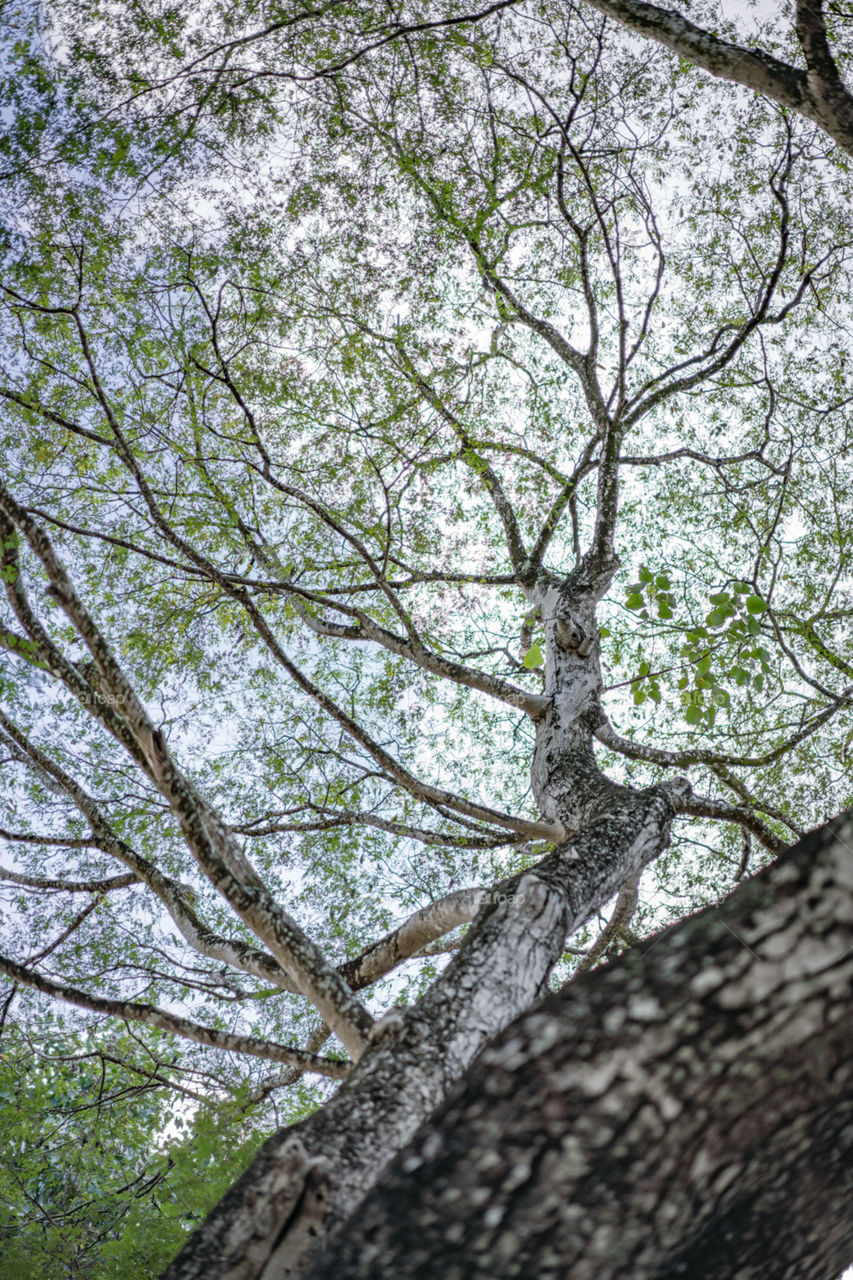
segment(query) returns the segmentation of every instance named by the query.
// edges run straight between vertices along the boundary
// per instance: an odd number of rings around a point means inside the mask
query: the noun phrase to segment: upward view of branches
[[[710,9],[683,14],[634,0],[527,5],[153,7],[60,1],[9,12],[0,299],[0,570],[0,839],[2,1026],[21,1163],[0,1228],[0,1260],[29,1240],[35,1267],[117,1276],[145,1240],[147,1274],[157,1275],[200,1222],[169,1277],[321,1275],[385,1171],[502,1032],[552,990],[572,1001],[589,971],[722,897],[815,826],[851,805],[850,184],[851,121],[845,13],[811,4],[742,36]],[[65,1134],[95,1089],[111,1174],[81,1159],[73,1187],[56,1174],[67,1140],[42,1144],[33,1118],[52,1089]],[[458,1274],[548,1274],[501,1191],[493,1194],[528,1271],[501,1270],[496,1243]],[[438,1254],[403,1271],[353,1245],[352,1274],[428,1274]],[[207,1199],[186,1189],[200,1151],[220,1167]],[[832,1276],[846,1244],[830,1231],[813,1273]],[[239,1167],[282,1124],[237,1188],[202,1222]],[[79,1103],[69,1063],[101,1072]],[[687,1246],[676,1236],[655,1259],[660,1275]],[[762,1235],[763,1275],[788,1274]],[[811,1032],[790,1030],[791,1063]]]

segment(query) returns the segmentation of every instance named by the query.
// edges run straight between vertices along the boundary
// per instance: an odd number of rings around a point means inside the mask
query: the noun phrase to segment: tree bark
[[[584,831],[524,872],[491,889],[462,947],[440,978],[413,1007],[393,1010],[374,1027],[370,1047],[343,1087],[319,1113],[268,1140],[249,1169],[188,1242],[163,1280],[256,1280],[303,1274],[318,1239],[334,1232],[358,1206],[394,1154],[408,1143],[418,1126],[443,1101],[484,1045],[546,990],[549,973],[562,952],[564,940],[665,847],[677,800],[686,784],[681,780],[643,792],[622,791]]]
[[[421,1129],[310,1271],[311,1280],[399,1277],[451,1280],[570,1277],[579,1280],[738,1276],[738,1280],[834,1280],[853,1259],[853,1029],[849,1020],[853,974],[853,816],[848,813],[810,834],[721,905],[697,915],[527,1012],[481,1055],[454,1096]]]
[[[844,84],[828,44],[820,0],[802,0],[797,4],[796,31],[807,67],[805,71],[758,48],[748,48],[731,43],[690,21],[675,10],[638,0],[586,0],[593,8],[643,36],[659,43],[713,76],[740,84],[815,122],[847,153],[853,155],[853,97]]]

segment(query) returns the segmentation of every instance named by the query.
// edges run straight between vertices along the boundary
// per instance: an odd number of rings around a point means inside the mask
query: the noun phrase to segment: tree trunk
[[[842,1057],[850,1047],[838,974],[853,975],[850,928],[853,866],[843,860],[843,825],[806,843],[737,893],[724,910],[686,922],[649,948],[573,987],[569,996],[525,1013],[542,996],[566,938],[666,847],[671,820],[691,789],[683,778],[639,792],[613,782],[600,773],[590,743],[602,719],[595,603],[609,583],[614,562],[603,555],[586,561],[561,584],[535,583],[527,591],[540,609],[548,648],[548,708],[538,721],[531,780],[542,816],[575,833],[540,862],[489,891],[459,952],[425,995],[409,1009],[393,1009],[372,1029],[366,1051],[337,1095],[315,1116],[274,1136],[174,1261],[164,1280],[279,1280],[286,1276],[382,1276],[624,1276],[686,1274],[712,1242],[720,1257],[776,1267],[737,1274],[776,1276],[788,1201],[810,1205],[816,1194],[833,1225],[842,1219],[837,1188],[846,1186],[842,1167],[826,1146],[850,1152],[853,1116],[842,1109],[838,1091],[851,1085]],[[832,1274],[804,1269],[843,1250],[835,1225],[803,1247],[784,1245],[803,1275]],[[385,1171],[426,1121],[417,1144]],[[449,1094],[465,1078],[465,1090],[444,1110]],[[511,1034],[483,1049],[522,1013]],[[816,1154],[811,1137],[827,1130]]]
[[[689,919],[522,1015],[477,1061],[456,1093],[421,1129],[310,1271],[311,1280],[395,1277],[452,1280],[567,1277],[583,1280],[737,1276],[739,1280],[833,1280],[853,1259],[853,1035],[849,1016],[853,978],[853,819],[849,813],[814,832],[716,908]]]
[[[391,1158],[410,1140],[417,1127],[444,1099],[485,1044],[545,991],[548,975],[561,953],[566,934],[577,928],[665,846],[674,809],[672,797],[684,787],[677,782],[641,793],[623,792],[584,832],[530,869],[491,890],[459,953],[425,996],[414,1007],[391,1011],[374,1029],[372,1045],[341,1090],[319,1113],[268,1140],[247,1172],[194,1235],[166,1273],[165,1280],[253,1280],[301,1274],[318,1236],[331,1234],[359,1204]]]

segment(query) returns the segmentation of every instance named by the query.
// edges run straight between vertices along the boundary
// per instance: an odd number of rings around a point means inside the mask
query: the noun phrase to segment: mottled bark
[[[459,890],[417,911],[399,927],[375,943],[359,956],[341,965],[339,971],[353,991],[360,990],[390,971],[405,959],[419,953],[423,947],[447,934],[461,924],[470,922],[477,915],[487,891],[477,888]]]
[[[717,908],[701,913],[526,1013],[480,1056],[455,1096],[421,1129],[310,1273],[311,1280],[399,1277],[452,1280],[570,1277],[574,1280],[658,1280],[702,1276],[760,1280],[833,1280],[853,1259],[853,1031],[849,1017],[853,973],[853,818],[849,813],[806,837]]]
[[[560,823],[570,832],[582,828],[612,799],[629,792],[609,780],[598,767],[592,747],[592,735],[605,718],[600,702],[602,686],[599,637],[595,616],[596,603],[608,588],[617,564],[612,558],[599,571],[585,562],[559,586],[544,583],[529,593],[540,609],[546,636],[546,692],[549,696],[549,710],[538,720],[531,775],[532,788],[543,817]]]
[[[300,1274],[320,1233],[330,1233],[357,1207],[390,1158],[408,1142],[418,1125],[442,1102],[485,1044],[545,991],[549,973],[561,953],[565,939],[665,846],[680,784],[639,793],[625,792],[579,835],[528,870],[490,891],[464,944],[440,978],[414,1007],[392,1011],[373,1029],[372,1044],[346,1084],[320,1113],[271,1139],[242,1178],[193,1237],[165,1275],[171,1280],[250,1280]],[[323,1213],[318,1216],[316,1195],[323,1197]]]

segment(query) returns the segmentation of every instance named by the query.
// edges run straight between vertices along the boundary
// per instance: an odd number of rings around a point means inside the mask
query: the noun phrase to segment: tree
[[[269,1103],[308,1071],[333,1082],[307,1117],[305,1094],[282,1104],[294,1124],[273,1137],[168,1271],[169,1277],[407,1273],[391,1236],[433,1231],[408,1273],[544,1274],[567,1263],[578,1165],[555,1170],[569,1197],[556,1260],[535,1212],[539,1176],[488,1178],[483,1254],[465,1254],[434,1205],[466,1200],[464,1149],[482,1155],[511,1112],[544,1162],[555,1134],[611,1149],[614,1098],[637,1105],[630,1178],[599,1160],[590,1187],[633,1190],[632,1248],[650,1276],[694,1264],[700,1247],[671,1179],[690,1185],[709,1233],[717,1213],[741,1236],[747,1275],[833,1274],[852,1252],[837,1200],[813,1174],[849,1153],[849,1045],[838,987],[849,965],[842,824],[743,887],[726,913],[687,922],[643,957],[622,947],[723,896],[761,847],[764,859],[849,802],[851,674],[848,194],[818,129],[725,85],[698,97],[693,72],[636,46],[583,9],[401,12],[337,5],[323,12],[160,14],[56,8],[47,27],[15,33],[3,287],[4,450],[0,511],[6,603],[2,708],[10,937],[0,962],[18,1000],[46,998],[194,1043],[179,1068],[204,1073],[206,1101],[237,1097],[270,1124]],[[578,1090],[543,1129],[566,1072],[569,1025],[583,1073],[637,1044],[663,1083],[669,1141],[649,1122],[630,1070],[584,1112]],[[668,1230],[643,1237],[640,1191],[649,1133],[659,1142],[669,1191],[652,1184]],[[702,1082],[723,1130],[748,1106],[757,1117],[743,1137],[675,1118]],[[806,1252],[777,1227],[785,1206],[791,1223],[821,1223]],[[791,1062],[778,1094],[758,1088],[775,1053]],[[683,951],[694,1002],[678,1006],[671,976]],[[707,1156],[700,1193],[686,1175],[691,1141]],[[698,1067],[691,1041],[706,1024],[716,1053]],[[746,1063],[732,1097],[725,1063]],[[540,1007],[549,986],[569,982],[565,996]]]
[[[0,1222],[0,1276],[30,1280],[56,1275],[114,1277],[159,1273],[179,1248],[190,1221],[201,1221],[259,1147],[264,1130],[254,1124],[242,1098],[229,1106],[210,1106],[203,1072],[195,1079],[184,1070],[179,1080],[165,1076],[160,1058],[171,1057],[171,1077],[179,1070],[173,1046],[141,1041],[133,1034],[87,1032],[77,1037],[65,1035],[52,1019],[49,1026],[5,1027],[0,1065],[0,1130],[3,1134],[2,1215]],[[200,1105],[188,1123],[184,1105],[190,1098]],[[163,1135],[155,1146],[151,1135]]]

